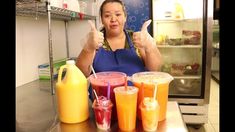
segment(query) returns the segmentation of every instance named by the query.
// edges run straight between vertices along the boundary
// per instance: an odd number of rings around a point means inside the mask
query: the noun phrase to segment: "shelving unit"
[[[69,10],[56,7],[50,5],[50,0],[25,0],[17,0],[16,3],[16,15],[19,16],[31,17],[35,17],[36,21],[39,17],[47,17],[48,19],[48,35],[49,55],[50,74],[51,94],[53,95],[55,94],[54,83],[53,63],[53,54],[52,43],[51,24],[51,19],[56,20],[60,20],[65,22],[66,36],[66,43],[67,53],[67,57],[69,57],[69,52],[68,48],[69,46],[68,42],[67,27],[68,21],[85,20],[96,20],[96,16],[93,16]]]
[[[199,45],[171,45],[166,44],[162,45],[157,45],[158,48],[199,48],[199,49],[203,46]]]
[[[190,22],[200,21],[200,18],[187,18],[181,19],[169,18],[166,18],[162,19],[155,19],[154,22],[161,23],[165,23],[174,22],[172,23],[178,22],[176,23],[183,22],[188,22],[192,21]]]
[[[52,6],[50,6],[48,2],[40,2],[33,0],[31,2],[25,1],[16,1],[16,15],[20,16],[35,17],[37,20],[37,17],[41,16],[46,17],[48,16],[48,10],[50,10],[51,18],[52,19],[54,19],[66,21],[85,20],[90,20],[88,19],[95,20],[96,18],[96,16],[93,16],[85,14],[82,13],[69,10],[56,7]],[[49,7],[46,6],[48,5]]]

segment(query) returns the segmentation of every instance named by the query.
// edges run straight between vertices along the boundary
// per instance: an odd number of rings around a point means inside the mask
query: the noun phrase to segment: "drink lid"
[[[163,72],[141,72],[133,74],[131,79],[132,79],[133,82],[139,82],[139,83],[141,82],[150,84],[155,83],[159,84],[168,83],[174,79],[170,74]]]
[[[98,103],[96,99],[95,98],[93,105],[93,107],[104,107],[102,108],[107,107],[112,107],[113,105],[111,101],[112,100],[107,99],[107,97],[103,96],[98,96],[98,98],[99,102]]]
[[[114,93],[125,94],[133,94],[137,92],[138,92],[138,88],[134,86],[127,86],[127,88],[124,87],[126,86],[122,86],[114,88]]]
[[[110,84],[111,85],[118,85],[123,84],[123,83],[125,80],[126,74],[121,72],[109,71],[105,71],[107,72],[97,72],[96,74],[97,78],[95,78],[95,76],[93,74],[88,77],[89,81],[93,84],[103,86],[108,86],[108,81]]]

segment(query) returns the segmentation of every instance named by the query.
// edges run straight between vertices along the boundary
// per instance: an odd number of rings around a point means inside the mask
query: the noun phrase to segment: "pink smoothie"
[[[94,88],[98,96],[103,96],[107,97],[108,81],[110,85],[110,98],[113,104],[112,113],[112,118],[113,120],[117,120],[117,116],[116,105],[115,96],[113,90],[116,87],[120,86],[124,86],[125,82],[125,80],[126,74],[121,72],[115,72],[111,71],[109,72],[100,72],[96,73],[97,78],[96,79],[94,75],[91,75],[89,78],[89,82],[90,80],[93,90]],[[95,97],[94,95],[93,93],[93,97]]]

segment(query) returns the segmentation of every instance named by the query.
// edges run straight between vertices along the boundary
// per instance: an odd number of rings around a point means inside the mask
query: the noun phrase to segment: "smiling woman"
[[[147,29],[151,22],[151,20],[145,21],[142,26],[140,31],[136,32],[131,30],[127,30],[125,27],[127,20],[127,16],[126,9],[124,3],[120,0],[105,0],[102,4],[100,8],[100,13],[101,21],[103,25],[103,29],[100,31],[96,29],[95,25],[91,22],[89,22],[91,29],[87,36],[87,40],[84,45],[83,49],[79,55],[77,59],[77,65],[86,76],[90,76],[91,72],[90,66],[91,64],[96,72],[111,71],[117,71],[125,73],[129,76],[137,72],[150,71],[156,71],[160,69],[161,63],[161,55],[152,37],[148,32]],[[128,85],[133,85],[130,81]],[[100,45],[101,42],[104,45]],[[91,93],[93,91],[90,89]]]

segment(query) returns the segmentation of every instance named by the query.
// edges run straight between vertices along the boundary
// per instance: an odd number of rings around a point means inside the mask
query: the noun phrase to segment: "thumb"
[[[147,30],[147,28],[151,22],[152,20],[151,19],[145,22],[144,23],[141,29],[141,31],[143,31]]]
[[[91,28],[91,31],[96,31],[97,30],[94,24],[91,20],[88,20],[88,22]]]

